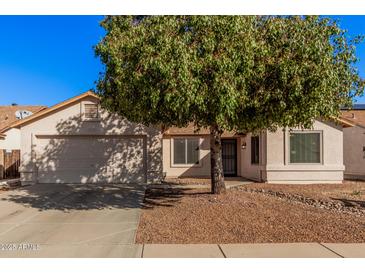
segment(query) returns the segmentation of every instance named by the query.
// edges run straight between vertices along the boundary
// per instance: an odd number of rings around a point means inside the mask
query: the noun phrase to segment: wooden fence
[[[20,150],[1,150],[0,153],[0,178],[6,179],[17,178],[21,175],[19,174],[20,156]]]

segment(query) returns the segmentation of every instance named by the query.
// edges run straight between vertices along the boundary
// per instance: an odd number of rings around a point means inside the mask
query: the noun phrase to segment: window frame
[[[98,103],[90,102],[83,102],[82,104],[81,111],[81,115],[82,121],[100,121],[101,119],[100,109],[100,105]],[[97,108],[97,118],[87,118],[86,115],[86,105],[95,105]]]
[[[323,130],[288,130],[287,135],[287,145],[286,147],[287,151],[286,155],[287,157],[287,164],[295,166],[296,165],[321,165],[325,164],[323,162]],[[293,163],[291,162],[290,139],[290,133],[301,134],[315,133],[319,134],[320,146],[319,150],[320,152],[320,161],[317,163]]]
[[[250,158],[251,165],[260,165],[261,158],[260,151],[261,153],[260,139],[261,141],[260,135],[251,135],[250,138],[250,154],[251,160]],[[253,162],[253,147],[252,143],[253,144],[252,140],[253,138],[257,138],[258,146],[258,162]]]
[[[170,164],[171,162],[171,167],[200,167],[202,166],[201,151],[202,139],[201,137],[191,136],[178,136],[174,137],[171,137],[170,142],[170,153],[171,157]],[[176,164],[174,162],[174,140],[176,139],[183,139],[185,140],[190,139],[194,139],[198,140],[198,148],[199,146],[198,155],[198,163],[194,163]],[[187,149],[186,140],[185,143],[185,161],[187,158]]]

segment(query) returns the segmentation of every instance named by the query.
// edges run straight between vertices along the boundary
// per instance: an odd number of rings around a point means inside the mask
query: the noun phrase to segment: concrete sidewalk
[[[100,243],[95,244],[55,245],[50,244],[40,245],[38,250],[0,251],[0,257],[28,257],[33,258],[37,257],[48,258],[53,257],[82,258],[89,258],[93,257],[100,258],[108,257],[119,258],[213,258],[365,258],[365,243],[357,244],[305,243],[262,244],[185,244],[146,244],[142,245],[134,244],[111,244],[107,245]]]
[[[202,244],[180,245],[146,244],[143,247],[143,252],[140,257],[147,258],[232,258],[365,258],[365,243],[355,244],[309,243],[271,243],[269,244]]]

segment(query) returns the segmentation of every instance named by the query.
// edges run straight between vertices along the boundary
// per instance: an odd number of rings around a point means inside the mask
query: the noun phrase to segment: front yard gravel
[[[365,207],[361,204],[365,203],[362,201],[343,199],[333,198],[335,199],[321,198],[314,198],[308,197],[298,194],[288,192],[284,192],[270,189],[255,188],[249,187],[240,187],[236,190],[243,191],[253,193],[259,193],[268,196],[272,196],[279,199],[285,200],[289,202],[300,203],[311,206],[343,213],[355,215],[365,217]]]
[[[209,189],[195,189],[188,190],[184,189],[149,189],[146,193],[145,201],[136,238],[136,243],[268,243],[275,242],[279,243],[288,242],[335,242],[350,243],[365,242],[365,217],[307,205],[303,203],[293,202],[288,199],[279,198],[274,195],[266,195],[252,191],[244,191],[237,189],[228,190],[226,194],[218,195],[209,194]]]

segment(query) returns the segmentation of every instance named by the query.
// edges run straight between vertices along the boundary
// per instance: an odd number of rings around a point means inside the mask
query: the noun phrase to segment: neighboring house
[[[15,153],[18,155],[20,148],[20,130],[16,128],[12,128],[10,125],[17,121],[40,111],[46,107],[40,106],[25,106],[13,105],[9,106],[0,106],[0,180],[4,177],[6,170],[4,169],[8,168],[3,165],[7,164],[4,158],[6,154],[11,154]],[[11,160],[11,157],[6,157]]]
[[[365,104],[355,104],[351,110],[342,110],[342,118],[354,124],[354,127],[346,128],[344,130],[344,141],[343,145],[344,149],[345,179],[365,180]]]
[[[193,127],[179,128],[170,128],[162,132],[160,128],[148,127],[130,122],[99,107],[99,99],[93,92],[87,92],[13,124],[12,128],[19,129],[21,133],[21,177],[23,182],[53,183],[136,182],[144,183],[160,182],[163,177],[210,177],[210,150],[209,133],[205,128],[196,133]],[[225,176],[240,176],[257,181],[277,183],[335,183],[343,181],[343,127],[348,127],[353,124],[340,119],[336,123],[316,120],[313,130],[279,130],[275,132],[263,131],[258,137],[251,134],[241,135],[227,132],[223,133],[222,151]]]

